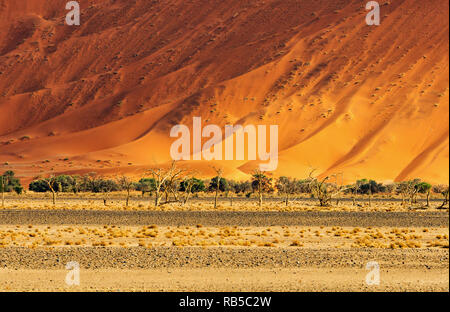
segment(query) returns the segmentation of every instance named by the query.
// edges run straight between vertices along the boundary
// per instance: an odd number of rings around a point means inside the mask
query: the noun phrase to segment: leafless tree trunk
[[[221,178],[222,180],[223,169],[219,168],[217,168],[213,167],[217,175],[217,179],[216,186],[214,202],[214,209],[218,208],[217,207],[218,193],[219,195],[220,186]]]
[[[259,180],[258,187],[258,191],[259,205],[260,209],[262,206],[263,199],[262,196],[262,190],[261,179],[257,179]]]
[[[185,206],[188,202],[192,193],[192,189],[194,184],[194,181],[192,177],[189,178],[184,180],[184,184],[185,194],[184,198],[182,201],[182,206]]]
[[[109,198],[109,195],[112,190],[112,186],[107,187],[103,192],[104,194],[103,198],[104,204],[106,206],[108,206],[107,202]]]
[[[258,185],[257,192],[258,190],[258,204],[260,208],[262,207],[263,199],[263,194],[265,185],[262,183],[266,182],[263,180],[267,177],[264,174],[264,172],[258,169],[254,171],[253,176]]]
[[[440,204],[442,205],[437,208],[440,209],[441,209],[445,207],[449,202],[449,193],[448,188],[446,192],[445,190],[442,194],[444,195],[444,200],[442,204]]]
[[[156,186],[155,195],[155,207],[158,207],[160,203],[161,199],[160,191],[161,189],[161,185],[158,183],[156,183],[160,185]]]
[[[121,189],[125,190],[127,192],[126,201],[126,207],[130,206],[129,205],[130,194],[132,187],[133,189],[133,184],[132,180],[127,177],[123,175],[121,177],[117,179],[118,181],[118,183]]]
[[[352,205],[355,206],[356,206],[356,196],[357,188],[356,190],[356,185],[355,183],[354,189],[352,191]]]
[[[176,163],[177,162],[173,161],[169,169],[165,170],[160,168],[156,169],[151,169],[149,170],[155,180],[155,207],[158,207],[161,203],[161,189],[165,182],[170,182],[166,183],[164,191],[166,195],[166,203],[168,203],[168,195],[170,191],[175,192],[172,189],[174,186],[175,179],[179,177],[184,170],[176,169]],[[175,194],[176,198],[177,200],[177,196]]]
[[[185,206],[187,204],[191,194],[190,190],[189,190],[185,197],[183,201],[183,204],[181,205]]]
[[[404,193],[401,193],[402,202],[402,206],[404,207],[406,203],[406,202],[405,198]]]
[[[164,177],[164,172],[163,174],[162,169],[152,170],[155,180],[155,199],[154,206],[157,207],[159,206],[161,199],[161,189],[162,185],[167,178],[169,176],[165,175]]]
[[[6,183],[6,178],[2,175],[1,177],[0,175],[0,179],[1,185],[0,183],[2,195],[2,207],[4,207],[5,203],[5,195],[4,195],[7,182]]]
[[[326,177],[319,181],[318,178],[312,176],[315,170],[314,168],[309,175],[309,186],[312,194],[318,198],[320,206],[329,206],[332,198],[340,194],[347,189],[343,186],[336,184],[335,186],[335,190],[329,190],[329,187],[327,183],[331,176],[337,178],[338,174]]]
[[[56,192],[53,186],[54,181],[54,177],[50,177],[45,179],[44,180],[52,193],[52,199],[53,205],[56,205]]]

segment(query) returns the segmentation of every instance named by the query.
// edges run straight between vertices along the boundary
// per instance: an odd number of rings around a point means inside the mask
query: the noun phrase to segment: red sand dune
[[[365,25],[365,2],[346,0],[267,0],[263,1],[221,0],[104,0],[80,1],[82,9],[81,27],[64,25],[66,0],[0,0],[0,165],[17,171],[26,181],[37,175],[96,171],[108,174],[119,172],[140,176],[150,166],[169,162],[170,128],[177,123],[192,125],[192,116],[202,116],[203,120],[222,126],[226,124],[278,124],[280,135],[280,161],[276,175],[306,177],[313,166],[323,174],[343,172],[346,180],[368,177],[383,181],[419,177],[434,183],[449,183],[449,3],[441,0],[405,0],[381,1],[381,26]],[[216,165],[224,167],[227,177],[243,178],[255,165],[244,161],[222,161]],[[204,175],[212,174],[211,163],[190,161],[190,165]]]

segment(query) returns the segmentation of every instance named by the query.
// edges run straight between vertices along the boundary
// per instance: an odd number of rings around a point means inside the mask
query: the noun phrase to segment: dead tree
[[[213,167],[217,175],[216,187],[215,191],[214,204],[214,209],[218,208],[217,207],[218,193],[219,195],[220,185],[223,173],[223,169],[221,168],[219,168]]]
[[[441,206],[437,208],[443,209],[447,204],[448,206],[449,200],[449,189],[448,186],[446,190],[442,192],[443,197],[444,195],[444,200]]]
[[[149,171],[155,181],[155,207],[158,207],[161,203],[161,193],[162,189],[167,195],[170,190],[167,188],[173,188],[173,183],[176,177],[179,177],[183,171],[176,168],[176,163],[174,160],[171,165],[168,169],[157,168],[151,169]],[[168,201],[166,198],[166,204]]]
[[[183,173],[184,173],[184,170],[176,168],[175,168],[169,178],[165,181],[164,186],[165,199],[165,203],[169,203],[169,197],[171,193],[174,197],[175,202],[179,202],[180,201],[177,191],[178,193],[179,183],[181,182]]]
[[[343,186],[344,178],[343,173],[338,173],[334,175],[334,176],[336,180],[336,190],[339,190],[344,187]],[[336,206],[339,206],[340,202],[340,198],[338,195],[336,198]]]
[[[437,209],[443,209],[449,202],[449,186],[447,185],[435,185],[433,188],[433,192],[436,193],[440,194],[444,197],[443,202]]]
[[[167,173],[164,172],[163,169],[159,168],[157,169],[150,169],[151,174],[152,174],[155,181],[155,204],[154,202],[155,207],[158,207],[160,203],[160,196],[161,188],[163,184],[168,177]]]
[[[356,181],[351,187],[352,199],[352,206],[356,206],[356,198],[361,186],[360,181]]]
[[[180,183],[180,188],[182,188],[184,192],[184,197],[180,198],[180,202],[182,206],[185,206],[188,202],[192,194],[201,190],[204,190],[204,186],[202,182],[194,177],[195,176],[197,172],[195,171],[190,171],[188,172],[186,171],[182,173],[183,177],[181,182]]]
[[[182,204],[183,206],[186,205],[190,197],[192,188],[194,184],[194,180],[192,179],[187,179],[183,182],[185,193],[185,195],[183,199]]]
[[[309,175],[308,181],[309,189],[312,195],[318,199],[321,207],[327,206],[331,206],[331,199],[338,195],[344,191],[349,188],[335,184],[334,186],[327,182],[332,178],[336,178],[336,175],[327,176],[321,179],[313,176],[315,169],[312,169]]]

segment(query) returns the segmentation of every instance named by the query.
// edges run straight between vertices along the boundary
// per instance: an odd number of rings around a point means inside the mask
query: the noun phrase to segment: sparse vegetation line
[[[52,203],[55,207],[58,194],[73,193],[75,197],[83,198],[85,193],[95,193],[102,194],[104,206],[108,206],[112,193],[120,191],[125,192],[125,207],[129,207],[131,200],[143,201],[148,193],[150,199],[154,199],[154,205],[149,204],[148,209],[174,203],[185,207],[192,195],[203,197],[204,201],[213,196],[213,210],[219,209],[218,204],[221,197],[229,198],[231,208],[234,198],[238,200],[256,198],[260,209],[264,208],[263,200],[270,201],[282,199],[284,206],[288,207],[290,202],[298,198],[315,200],[320,207],[338,207],[342,201],[351,200],[353,207],[361,207],[362,210],[371,208],[373,201],[380,200],[380,197],[396,201],[399,196],[405,209],[448,209],[449,199],[449,185],[434,185],[418,179],[387,184],[379,183],[373,180],[363,179],[358,180],[351,184],[344,184],[343,173],[338,173],[323,177],[314,174],[315,170],[311,170],[307,178],[302,180],[283,176],[278,178],[271,177],[268,173],[254,170],[249,181],[236,181],[224,179],[222,168],[212,167],[217,175],[209,180],[203,180],[195,177],[195,172],[179,168],[174,160],[168,168],[152,168],[148,170],[149,177],[143,177],[137,182],[124,175],[109,177],[100,176],[94,172],[81,176],[60,175],[43,178],[38,176],[28,186],[29,191],[40,193],[50,193],[52,197]],[[14,192],[19,195],[25,192],[19,181],[12,171],[6,171],[0,178],[0,191],[2,195],[2,207],[5,207],[5,194]],[[132,198],[135,191],[141,192],[141,199]],[[441,198],[442,205],[431,205],[437,198]],[[367,205],[360,203],[367,200]]]

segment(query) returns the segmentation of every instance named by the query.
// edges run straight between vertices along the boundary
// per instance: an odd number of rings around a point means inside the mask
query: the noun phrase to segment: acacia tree
[[[144,197],[145,193],[149,193],[150,196],[152,196],[152,194],[155,190],[156,189],[155,184],[156,186],[155,180],[152,178],[143,178],[139,180],[139,181],[136,185],[136,190],[141,191],[142,193],[142,197]]]
[[[410,203],[413,204],[417,204],[417,197],[419,193],[420,188],[419,187],[421,180],[419,179],[415,179],[411,181],[412,185],[413,185],[413,189],[411,194],[410,195]]]
[[[258,192],[258,199],[259,207],[262,207],[263,199],[263,194],[264,192],[268,192],[272,190],[272,178],[270,178],[266,175],[265,175],[263,171],[262,171],[258,169],[253,172],[252,179],[252,188]]]
[[[447,185],[435,185],[433,188],[433,192],[436,193],[440,194],[444,197],[444,201],[443,202],[438,208],[439,209],[441,209],[445,207],[449,202],[449,186]]]
[[[8,183],[9,185],[9,177],[5,175],[1,175],[0,178],[0,190],[2,194],[2,207],[4,207],[5,197],[4,193],[8,190],[6,190]]]
[[[358,193],[360,189],[361,184],[360,183],[361,180],[357,180],[352,186],[351,184],[350,188],[352,196],[352,205],[355,206],[356,206],[356,198]]]
[[[182,180],[182,175],[183,175],[185,171],[181,169],[175,168],[174,169],[170,175],[163,184],[163,189],[165,196],[165,203],[169,203],[169,197],[171,193],[174,197],[176,202],[177,201],[181,201],[180,200],[177,193],[181,182]]]
[[[319,178],[311,178],[309,185],[311,194],[319,200],[320,207],[325,206],[329,206],[330,204],[331,197],[328,192],[326,183],[329,178],[330,177],[325,177],[324,179],[320,180],[317,179]]]
[[[225,197],[230,199],[230,206],[233,206],[233,196],[235,192],[234,192],[237,182],[233,180],[228,180],[227,183],[227,187],[225,193]]]
[[[368,195],[368,205],[371,206],[372,200],[372,196],[373,194],[381,192],[386,189],[381,183],[377,183],[375,180],[361,179],[356,182],[357,190],[357,192],[364,195]]]
[[[82,182],[81,189],[85,192],[95,192],[96,186],[97,177],[97,173],[95,172],[91,172],[86,174],[82,177]]]
[[[296,179],[292,179],[288,177],[282,176],[277,180],[276,187],[281,195],[284,195],[284,201],[286,206],[288,206],[289,202],[289,196],[297,193],[299,189],[299,183]]]
[[[319,200],[320,207],[331,205],[331,199],[335,197],[344,191],[350,188],[349,186],[345,186],[334,184],[328,183],[331,178],[336,178],[336,175],[327,176],[321,179],[317,177],[313,176],[315,169],[312,169],[309,175],[308,182],[310,193]]]
[[[159,206],[161,202],[161,192],[163,189],[166,193],[166,187],[173,187],[173,182],[182,172],[182,170],[176,168],[176,161],[173,161],[171,165],[168,169],[158,168],[154,168],[149,170],[150,174],[152,175],[155,182],[155,207]],[[169,179],[172,183],[165,184]],[[168,203],[168,201],[165,202]]]
[[[85,174],[82,178],[82,187],[85,192],[96,192],[98,187],[98,181],[99,179],[96,172],[92,172]],[[105,198],[104,201],[103,199],[105,207],[107,204]]]
[[[162,186],[165,181],[168,177],[168,175],[162,168],[158,168],[156,169],[150,169],[150,171],[155,181],[155,201],[154,203],[155,207],[158,207],[160,203],[160,194]]]
[[[419,190],[420,189],[416,186],[420,183],[420,179],[413,179],[415,180],[405,181],[401,182],[397,184],[396,192],[401,195],[402,199],[402,205],[405,206],[406,202],[408,199],[410,207],[413,203],[417,202],[416,201],[416,197]]]
[[[409,181],[403,181],[405,182],[401,182],[397,183],[396,188],[396,193],[400,195],[401,195],[402,201],[402,206],[405,206],[406,204],[406,199],[410,196],[408,195],[412,192],[413,186]]]
[[[183,206],[186,205],[191,195],[191,194],[203,191],[205,190],[205,186],[203,181],[194,177],[190,177],[185,179],[180,183],[180,191],[184,192],[184,197],[182,198],[181,203]]]
[[[72,182],[73,186],[72,190],[74,194],[76,194],[80,192],[81,185],[80,184],[82,183],[80,183],[82,179],[78,175],[74,175],[73,177],[72,175]]]
[[[216,180],[215,190],[214,205],[214,209],[218,208],[217,207],[217,204],[218,196],[222,180],[223,170],[224,169],[220,168],[213,167],[213,168],[217,175],[215,178]],[[213,183],[213,181],[210,182]]]
[[[53,205],[56,205],[56,192],[60,190],[60,186],[59,188],[56,181],[56,177],[53,175],[50,176],[50,177],[42,179],[42,181],[44,181],[48,187],[52,194],[52,199]]]
[[[426,207],[430,207],[430,195],[432,187],[432,185],[426,182],[421,182],[415,185],[416,190],[417,188],[417,193],[426,194]]]
[[[115,181],[110,179],[98,179],[99,186],[98,187],[98,188],[103,195],[103,201],[105,206],[108,206],[107,202],[109,198],[109,194],[113,191],[117,191],[119,188]]]
[[[96,193],[103,193],[103,200],[104,206],[108,206],[109,194],[113,191],[119,190],[119,186],[114,179],[111,179],[97,175],[94,171],[83,176],[83,186],[85,191],[90,191]]]
[[[129,205],[130,192],[135,189],[135,183],[130,179],[124,175],[123,175],[117,179],[118,181],[119,188],[126,191],[127,192],[126,201],[126,207],[130,206]]]
[[[234,191],[236,195],[240,194],[241,193],[245,194],[252,191],[251,183],[248,181],[243,181],[241,182],[236,182],[234,185]]]
[[[19,178],[18,180],[15,176],[15,172],[9,170],[4,173],[4,174],[0,176],[0,189],[2,201],[2,207],[4,207],[5,197],[5,192],[9,192],[14,191],[19,195],[23,192],[23,188],[20,183]]]
[[[339,193],[344,189],[343,185],[344,181],[344,178],[343,173],[337,173],[332,177],[336,180],[335,181],[331,186],[333,190]],[[340,197],[338,195],[336,198],[336,206],[339,206],[340,201]],[[348,185],[346,188],[348,189]]]

